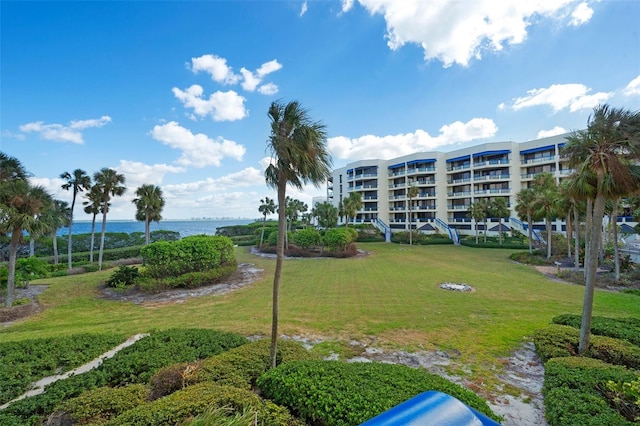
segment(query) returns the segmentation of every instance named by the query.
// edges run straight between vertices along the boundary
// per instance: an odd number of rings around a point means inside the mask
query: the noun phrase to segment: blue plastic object
[[[498,423],[474,409],[466,405],[457,399],[447,394],[435,391],[428,391],[418,395],[365,422],[360,426],[500,426]]]

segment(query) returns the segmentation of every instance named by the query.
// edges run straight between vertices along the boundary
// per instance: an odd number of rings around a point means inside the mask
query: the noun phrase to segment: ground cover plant
[[[368,255],[350,259],[293,259],[285,261],[282,279],[280,310],[282,335],[321,336],[324,340],[317,349],[328,348],[345,356],[354,350],[349,342],[356,341],[379,347],[415,350],[442,350],[458,354],[451,362],[451,373],[464,377],[481,392],[496,383],[495,374],[501,367],[500,358],[507,356],[537,329],[544,327],[558,314],[581,312],[584,288],[552,281],[529,266],[515,263],[508,258],[512,250],[472,248],[453,246],[413,246],[378,243],[358,243]],[[265,271],[252,285],[224,295],[195,298],[182,303],[149,306],[118,302],[98,297],[100,284],[108,279],[111,271],[42,280],[35,282],[51,286],[38,299],[45,309],[41,314],[0,330],[0,341],[17,341],[34,338],[109,331],[125,336],[154,329],[169,329],[179,324],[230,331],[246,336],[270,334],[272,277],[275,260],[252,255],[244,248],[236,248],[238,263],[250,263]],[[640,316],[636,295],[597,291],[594,314],[598,316],[619,317]],[[472,285],[476,291],[469,293],[448,292],[437,287],[441,282],[463,282]]]

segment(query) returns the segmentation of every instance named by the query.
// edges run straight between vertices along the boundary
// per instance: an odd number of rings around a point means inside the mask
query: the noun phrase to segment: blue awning
[[[511,153],[511,150],[494,150],[492,151],[486,151],[478,153],[473,154],[474,159],[475,158],[483,156],[487,156],[502,155]]]
[[[461,161],[470,160],[470,155],[464,155],[466,156],[462,156],[449,159],[446,160],[447,163]]]
[[[532,154],[533,153],[551,150],[555,152],[555,145],[547,145],[549,146],[545,146],[531,149],[527,150],[520,151],[520,155]]]
[[[407,164],[407,165],[420,164],[424,163],[424,164],[437,162],[436,161],[435,159],[421,159],[417,160],[408,161]]]
[[[405,163],[399,163],[397,164],[396,164],[388,166],[388,169],[392,169],[402,167],[406,166],[405,165]]]
[[[348,171],[347,169],[347,174],[352,174],[353,173],[353,169],[349,169]]]

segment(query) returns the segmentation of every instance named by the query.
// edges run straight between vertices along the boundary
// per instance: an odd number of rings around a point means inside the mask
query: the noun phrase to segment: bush
[[[331,250],[340,251],[344,251],[350,243],[354,240],[353,231],[358,232],[354,230],[349,230],[352,228],[332,228],[327,231],[324,237],[324,241],[326,246]]]
[[[321,243],[321,237],[319,233],[316,229],[312,228],[304,228],[306,229],[297,230],[292,236],[292,242],[300,247],[305,250],[308,250],[309,248],[319,246]]]
[[[595,316],[591,318],[591,331],[593,334],[622,339],[634,344],[640,346],[640,319],[631,317],[625,318],[611,318]],[[552,319],[552,323],[566,325],[579,329],[581,326],[581,316],[573,314],[566,314],[557,316]]]
[[[435,390],[447,393],[457,398],[466,404],[495,419],[499,419],[490,409],[486,402],[470,391],[439,376],[420,370],[400,365],[376,363],[346,363],[334,361],[294,361],[270,370],[260,377],[257,384],[263,395],[277,403],[287,407],[300,418],[309,424],[324,425],[357,425],[424,391]]]
[[[624,417],[611,408],[607,400],[598,389],[604,388],[609,380],[618,381],[629,381],[634,379],[634,373],[621,366],[614,366],[595,359],[580,357],[570,357],[568,358],[555,358],[548,361],[545,365],[545,379],[543,389],[546,417],[550,425],[560,426],[589,425],[597,426],[602,425],[614,426],[621,425],[632,425]]]
[[[199,272],[189,272],[176,277],[171,277],[156,283],[160,287],[165,286],[171,288],[195,288],[216,283],[217,282],[236,271],[237,267],[236,261],[235,260],[215,269]]]
[[[153,426],[161,424],[174,425],[213,409],[225,407],[237,413],[243,413],[246,409],[257,413],[257,424],[266,426],[293,425],[297,423],[287,410],[268,401],[263,401],[253,392],[228,386],[221,386],[211,383],[201,383],[189,387],[165,397],[133,409],[108,422],[107,425],[146,425]]]
[[[534,334],[534,341],[537,352],[541,359],[546,360],[556,357],[564,357],[577,355],[579,342],[579,330],[569,326],[553,324],[543,329],[537,330]],[[619,339],[603,336],[593,335],[586,356],[587,356],[613,364],[626,366],[632,368],[640,368],[640,347]]]
[[[199,369],[200,362],[194,363],[181,363],[171,365],[160,370],[151,377],[149,399],[152,401],[182,389],[191,383],[188,382],[187,377],[191,375],[194,369]]]
[[[61,407],[62,411],[66,412],[74,423],[85,424],[101,424],[125,412],[145,403],[147,398],[148,393],[144,385],[140,384],[136,384],[118,388],[103,387],[94,389],[83,393],[79,396],[71,399],[63,403]]]
[[[547,260],[545,255],[538,251],[531,253],[523,251],[524,252],[517,252],[510,255],[509,258],[513,261],[529,265],[545,265],[552,263],[548,260]]]
[[[130,286],[134,285],[136,280],[139,276],[139,270],[135,267],[129,267],[122,265],[115,271],[105,283],[106,287],[117,288],[121,288],[126,286]]]

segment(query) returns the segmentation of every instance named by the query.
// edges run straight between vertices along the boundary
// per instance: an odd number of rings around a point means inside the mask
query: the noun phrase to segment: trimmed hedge
[[[528,250],[529,247],[528,244],[523,243],[513,242],[508,243],[504,242],[501,246],[498,242],[491,242],[489,241],[485,242],[481,241],[477,244],[475,243],[475,239],[460,239],[460,245],[468,247],[479,248],[492,248],[507,249]]]
[[[58,381],[46,387],[46,393],[17,401],[3,411],[3,413],[20,417],[26,425],[32,416],[43,416],[53,412],[60,403],[70,398],[78,396],[87,390],[107,386],[123,386],[128,384],[145,383],[160,369],[169,365],[182,362],[191,362],[217,354],[246,343],[247,339],[237,334],[205,329],[171,329],[155,332],[117,353],[114,357],[104,360],[101,366],[89,372]]]
[[[106,334],[83,334],[71,336],[0,343],[0,405],[17,397],[28,390],[34,382],[47,376],[57,374],[61,371],[67,371],[77,367],[97,357],[101,354],[124,341],[121,336]]]
[[[257,382],[258,387],[264,396],[281,405],[288,407],[290,411],[308,424],[344,426],[357,425],[427,390],[436,390],[450,394],[470,406],[492,418],[499,420],[484,401],[472,392],[439,376],[424,371],[400,365],[377,363],[347,363],[336,361],[293,361],[270,370],[260,377]]]
[[[598,335],[606,336],[625,340],[636,345],[640,345],[640,319],[631,317],[625,318],[611,318],[595,316],[591,320],[591,333]],[[573,314],[565,314],[557,316],[552,319],[552,323],[570,326],[575,328],[580,329],[581,325],[581,316]]]
[[[610,406],[607,400],[599,390],[605,388],[607,381],[630,381],[637,378],[637,373],[624,367],[611,365],[595,359],[579,357],[562,357],[549,360],[545,365],[545,379],[543,389],[546,417],[549,424],[556,426],[573,426],[577,425],[594,426],[623,426],[635,424],[628,421]]]
[[[75,424],[102,424],[117,416],[138,406],[144,404],[147,400],[148,392],[145,386],[141,384],[136,384],[118,388],[102,387],[85,392],[79,396],[63,403],[61,408],[70,418]]]
[[[541,359],[546,361],[552,358],[559,357],[575,356],[578,354],[579,338],[579,330],[569,326],[553,324],[545,328],[538,330],[534,333],[534,341],[537,352]],[[619,339],[603,336],[593,335],[586,356],[607,362],[613,364],[625,366],[636,369],[640,367],[640,347]]]
[[[226,407],[234,412],[243,413],[248,409],[257,413],[257,424],[265,426],[291,426],[299,424],[286,408],[278,406],[270,401],[265,401],[249,390],[240,389],[228,386],[222,386],[211,383],[201,383],[189,387],[165,397],[144,405],[139,406],[117,417],[105,424],[110,426],[123,425],[172,425],[179,424],[195,416],[203,414],[212,409]]]

